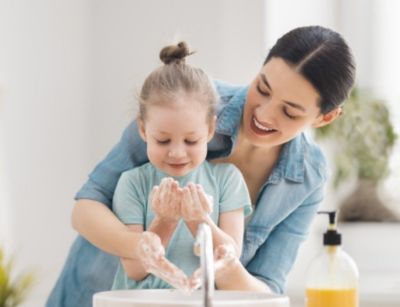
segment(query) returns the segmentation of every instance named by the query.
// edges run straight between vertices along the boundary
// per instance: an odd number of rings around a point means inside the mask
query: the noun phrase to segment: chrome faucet
[[[214,272],[213,249],[212,236],[210,227],[206,223],[201,223],[198,227],[196,238],[195,242],[196,248],[199,248],[200,256],[200,262],[202,278],[202,289],[203,307],[213,307],[212,300],[214,292]]]

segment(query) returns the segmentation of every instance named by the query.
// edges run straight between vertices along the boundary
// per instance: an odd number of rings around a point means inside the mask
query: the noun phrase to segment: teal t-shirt
[[[219,215],[224,212],[232,211],[240,208],[244,208],[244,215],[248,216],[251,212],[251,201],[247,187],[240,171],[232,164],[221,163],[215,164],[206,161],[183,177],[172,177],[179,182],[180,187],[184,187],[190,182],[201,184],[205,192],[213,197],[213,211],[210,216],[218,226]],[[121,176],[116,188],[113,200],[113,211],[124,224],[143,224],[145,231],[149,227],[154,217],[149,200],[150,193],[155,185],[159,185],[162,179],[170,176],[158,170],[152,164],[148,163],[141,166],[125,172]],[[199,258],[193,252],[194,238],[184,222],[180,220],[174,233],[166,249],[166,258],[184,271],[188,277],[200,266]],[[140,281],[131,280],[125,272],[123,267],[120,263],[114,281],[112,289],[153,289],[172,288],[169,284],[151,274]]]

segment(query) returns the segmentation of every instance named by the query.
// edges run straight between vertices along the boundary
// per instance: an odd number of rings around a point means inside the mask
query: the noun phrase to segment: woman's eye
[[[288,112],[286,108],[283,108],[283,112],[285,115],[286,116],[291,119],[295,119],[298,117],[293,115],[292,115],[289,113]]]
[[[156,140],[158,144],[164,145],[168,144],[170,140]]]
[[[256,86],[258,92],[263,96],[264,96],[268,97],[270,94],[268,91],[262,90],[259,84],[257,84],[257,88]]]
[[[185,143],[189,145],[194,145],[199,141],[197,140],[185,140]]]

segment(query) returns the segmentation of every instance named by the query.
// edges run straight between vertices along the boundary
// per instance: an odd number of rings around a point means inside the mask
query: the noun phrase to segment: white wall
[[[0,112],[1,116],[2,143],[1,148],[2,166],[1,181],[7,188],[5,198],[6,203],[2,203],[8,223],[6,234],[1,233],[0,242],[6,241],[9,252],[16,254],[18,267],[33,269],[38,273],[39,282],[32,296],[32,306],[40,306],[62,264],[74,234],[70,226],[69,220],[73,195],[85,176],[89,166],[87,149],[89,97],[88,47],[89,15],[88,2],[77,1],[46,1],[0,1],[0,87],[3,92]]]
[[[249,2],[244,0],[196,1],[186,1],[178,0],[160,1],[156,0],[142,1],[121,0],[117,1],[101,0],[92,2],[92,45],[91,60],[93,107],[91,111],[91,136],[93,140],[92,157],[94,161],[98,161],[101,155],[108,151],[126,124],[132,119],[133,94],[138,92],[145,77],[152,70],[160,64],[158,53],[163,46],[184,39],[197,53],[188,59],[188,63],[202,67],[214,77],[240,83],[248,83],[261,66],[265,54],[263,38],[264,34],[263,19],[264,1],[258,0]],[[103,129],[106,123],[108,129]]]

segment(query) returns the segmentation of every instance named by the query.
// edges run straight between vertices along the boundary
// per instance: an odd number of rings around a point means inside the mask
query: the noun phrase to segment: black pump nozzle
[[[318,214],[327,214],[329,217],[329,226],[328,230],[324,233],[323,240],[323,244],[326,245],[334,246],[341,245],[341,234],[337,232],[336,228],[336,224],[335,220],[336,216],[336,211],[319,211]]]
[[[335,221],[336,217],[336,211],[319,211],[316,213],[321,214],[327,214],[329,217],[329,223],[330,225],[335,227],[336,228],[335,224],[336,225]]]

